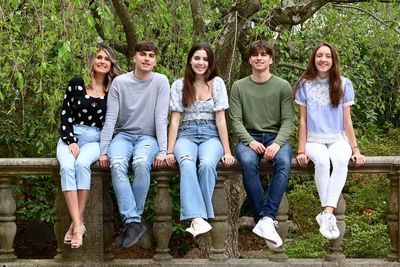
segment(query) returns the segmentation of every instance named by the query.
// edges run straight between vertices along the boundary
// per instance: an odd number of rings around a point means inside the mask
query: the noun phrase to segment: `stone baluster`
[[[156,252],[157,253],[153,256],[153,260],[159,262],[163,262],[171,260],[173,258],[170,254],[169,243],[172,233],[172,203],[168,189],[169,187],[170,177],[166,176],[160,176],[156,177],[157,185],[157,191],[153,209],[155,214],[155,222],[153,226],[153,230],[157,245]]]
[[[334,212],[334,214],[336,217],[337,221],[337,225],[339,229],[340,233],[340,235],[337,239],[329,241],[328,253],[325,258],[326,261],[336,261],[340,267],[344,265],[345,256],[342,250],[341,244],[344,236],[346,227],[344,218],[345,218],[346,203],[342,194],[341,194],[338,201],[337,207]]]
[[[113,237],[114,228],[113,219],[113,209],[114,209],[112,200],[110,194],[109,190],[109,186],[111,183],[111,178],[109,174],[104,173],[102,177],[103,181],[103,231],[104,253],[104,261],[109,261],[113,260],[114,256],[111,250],[111,246],[113,241],[112,237]]]
[[[387,218],[388,220],[387,227],[390,240],[390,252],[387,258],[390,261],[399,261],[399,225],[399,174],[388,174],[388,178],[390,179],[390,192],[388,204],[388,210],[389,210]]]
[[[104,190],[108,191],[108,183],[103,189],[103,175],[102,173],[92,169],[92,173],[90,193],[86,205],[84,219],[85,219],[86,233],[83,242],[83,246],[78,249],[73,249],[68,245],[63,243],[64,236],[70,225],[71,220],[60,185],[55,202],[56,212],[56,216],[55,229],[58,246],[57,253],[55,260],[60,261],[103,261],[112,259],[112,255],[109,250],[108,258],[106,260],[104,255],[106,246],[104,243],[105,236],[103,226],[103,220],[108,217],[103,218],[104,202]],[[57,175],[56,180],[59,185],[60,177],[61,176]],[[107,234],[112,235],[113,229],[111,228]],[[107,246],[110,247],[110,241]]]
[[[0,176],[0,262],[11,262],[16,260],[17,258],[14,254],[13,244],[16,233],[16,225],[15,221],[16,219],[15,215],[16,209],[16,204],[12,194],[11,187],[12,177]]]
[[[54,227],[54,231],[57,242],[57,253],[55,257],[53,258],[57,261],[62,261],[63,259],[62,253],[64,244],[63,241],[63,232],[65,235],[66,230],[64,231],[65,228],[68,229],[69,226],[63,226],[62,223],[63,222],[62,217],[66,210],[66,206],[64,201],[63,200],[63,194],[61,190],[60,182],[60,178],[59,175],[55,175],[53,176],[58,188],[55,199],[54,206],[55,218]]]
[[[288,205],[288,201],[285,193],[282,198],[281,201],[276,218],[278,222],[278,226],[277,231],[279,234],[283,242],[284,242],[287,236],[288,232],[288,213],[289,209]],[[288,260],[288,256],[285,253],[284,244],[280,247],[275,249],[272,249],[273,253],[269,256],[269,260],[275,262],[284,262]]]
[[[218,175],[216,183],[212,200],[214,209],[215,217],[213,220],[210,220],[210,224],[212,225],[211,235],[212,245],[211,254],[209,260],[218,262],[227,261],[228,257],[225,252],[225,241],[227,237],[228,231],[227,219],[228,217],[228,203],[226,198],[226,194],[224,184],[225,178]]]

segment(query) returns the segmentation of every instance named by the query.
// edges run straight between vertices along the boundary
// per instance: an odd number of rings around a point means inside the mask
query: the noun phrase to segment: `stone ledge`
[[[262,259],[231,259],[226,262],[213,262],[206,259],[186,259],[174,259],[167,263],[157,263],[150,259],[149,260],[141,259],[126,259],[114,260],[110,262],[65,262],[59,263],[49,259],[50,260],[17,260],[16,262],[8,263],[0,263],[0,267],[37,267],[41,266],[46,267],[88,267],[92,266],[101,267],[161,267],[163,266],[168,267],[247,267],[269,266],[274,267],[289,267],[293,266],[298,267],[332,267],[341,266],[336,262],[330,262],[319,259],[290,259],[286,262],[273,262]],[[350,267],[400,267],[400,262],[389,262],[382,259],[346,259],[343,266]]]

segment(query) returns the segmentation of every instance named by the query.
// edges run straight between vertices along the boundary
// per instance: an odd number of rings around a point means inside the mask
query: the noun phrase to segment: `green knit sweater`
[[[294,115],[293,106],[292,92],[290,84],[285,80],[274,75],[267,81],[262,83],[255,82],[248,76],[234,83],[231,90],[229,115],[231,120],[231,127],[241,142],[247,145],[254,140],[247,130],[252,130],[278,134],[274,143],[281,145],[288,140],[292,132],[293,126],[293,119]]]

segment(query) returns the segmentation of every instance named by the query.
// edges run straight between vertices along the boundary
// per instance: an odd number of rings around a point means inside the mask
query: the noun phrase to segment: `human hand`
[[[79,145],[78,147],[77,143],[71,143],[69,146],[69,150],[72,155],[73,155],[76,160],[79,155],[80,150],[79,149]]]
[[[106,169],[109,168],[109,160],[107,155],[105,154],[104,154],[100,156],[99,159],[100,166],[102,169]]]
[[[358,167],[364,164],[365,162],[365,156],[361,155],[360,152],[357,152],[353,154],[351,158],[354,162],[354,166],[357,167]]]
[[[168,153],[166,157],[166,161],[167,165],[171,167],[175,167],[176,161],[175,157],[173,153]]]
[[[226,153],[226,155],[225,153],[221,159],[225,167],[228,167],[234,164],[235,163],[235,159],[232,155],[231,153]]]
[[[303,152],[302,153],[298,153],[296,157],[296,159],[299,165],[304,168],[306,167],[309,161],[309,159],[307,155]]]
[[[255,152],[259,154],[263,154],[265,150],[265,146],[261,143],[255,140],[253,140],[253,141],[249,143],[249,147],[255,151]]]
[[[265,149],[263,158],[269,161],[273,159],[278,151],[279,151],[280,147],[281,146],[275,143],[273,143]]]
[[[156,169],[160,168],[160,166],[161,168],[165,159],[165,156],[160,154],[155,158],[155,160],[153,162],[153,167]]]

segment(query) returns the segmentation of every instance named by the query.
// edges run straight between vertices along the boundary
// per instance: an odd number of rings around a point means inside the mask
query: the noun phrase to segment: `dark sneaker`
[[[121,231],[120,235],[116,238],[115,243],[118,247],[122,247],[123,242],[126,236],[126,232],[127,232],[128,225],[125,225],[122,232]]]
[[[131,222],[133,223],[128,224],[125,232],[125,237],[122,243],[122,247],[125,248],[129,248],[138,242],[142,235],[146,232],[147,228],[141,223],[135,222]]]

